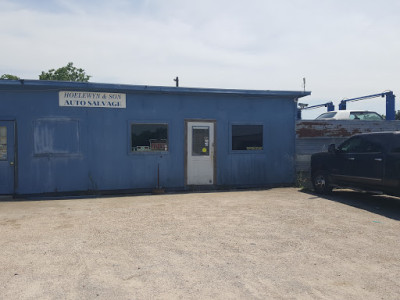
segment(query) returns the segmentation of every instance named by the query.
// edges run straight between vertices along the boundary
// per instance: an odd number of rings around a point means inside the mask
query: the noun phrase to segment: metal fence
[[[296,169],[297,173],[308,173],[310,170],[310,159],[312,154],[314,153],[327,151],[329,145],[333,143],[337,145],[352,135],[360,133],[390,131],[400,131],[400,121],[368,121],[346,120],[333,120],[329,121],[313,120],[302,120],[296,122]]]

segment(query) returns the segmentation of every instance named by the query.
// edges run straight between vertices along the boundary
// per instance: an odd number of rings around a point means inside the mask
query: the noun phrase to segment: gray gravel
[[[400,299],[400,199],[391,197],[373,196],[345,191],[338,192],[326,199],[291,188],[278,188],[270,190],[124,197],[35,201],[0,201],[0,299],[7,299],[244,299]]]

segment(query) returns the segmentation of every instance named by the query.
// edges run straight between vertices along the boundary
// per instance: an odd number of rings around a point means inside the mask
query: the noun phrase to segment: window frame
[[[59,157],[82,157],[81,148],[81,128],[80,119],[72,118],[67,118],[61,117],[59,118],[40,118],[33,120],[32,125],[32,147],[33,157],[39,158],[44,157],[50,157],[54,158]],[[54,152],[44,151],[37,151],[35,143],[36,143],[35,138],[37,131],[35,131],[40,129],[39,124],[41,123],[66,123],[74,124],[76,127],[77,138],[76,141],[76,147],[75,151],[71,152],[63,151]]]
[[[156,120],[158,121],[141,121],[143,120],[138,121],[134,120],[133,122],[132,120],[128,122],[128,154],[131,155],[152,155],[169,154],[170,152],[170,122],[161,120],[162,121]],[[154,151],[133,151],[132,148],[132,125],[135,125],[133,124],[142,125],[166,125],[167,127],[167,150],[165,151],[158,150]]]
[[[265,137],[265,124],[261,122],[232,122],[230,123],[229,124],[229,143],[228,145],[229,149],[229,153],[234,154],[258,154],[265,153],[266,149],[265,142],[266,138]],[[262,149],[260,150],[234,150],[232,149],[233,135],[233,126],[242,126],[262,126]]]
[[[8,143],[8,127],[6,126],[0,126],[0,129],[3,128],[5,129],[5,135],[3,136],[0,135],[0,139],[1,137],[5,139],[5,144],[2,144],[0,140],[0,146],[5,146],[5,156],[3,159],[1,155],[0,157],[0,161],[7,161],[8,159],[8,147],[9,149],[8,145],[9,141]]]

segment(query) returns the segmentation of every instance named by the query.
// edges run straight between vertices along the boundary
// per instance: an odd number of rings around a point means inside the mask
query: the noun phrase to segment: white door
[[[187,124],[187,177],[187,185],[210,185],[214,184],[214,166],[215,156],[214,133],[214,122],[192,121],[188,121]]]

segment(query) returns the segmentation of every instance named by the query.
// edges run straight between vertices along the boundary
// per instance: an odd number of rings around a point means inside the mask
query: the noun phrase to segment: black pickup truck
[[[327,193],[332,191],[332,189],[337,187],[350,188],[368,191],[377,192],[393,195],[400,196],[400,131],[390,132],[368,133],[355,135],[345,141],[336,148],[334,144],[330,145],[327,152],[313,154],[311,157],[311,174],[314,190],[318,193]]]

